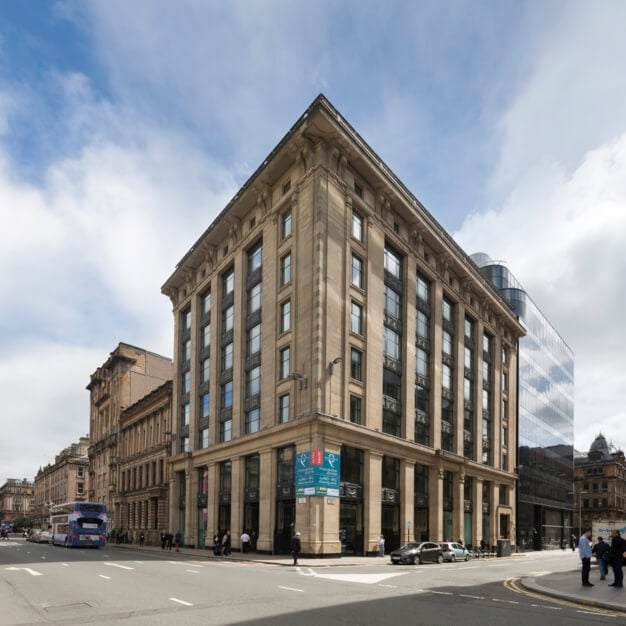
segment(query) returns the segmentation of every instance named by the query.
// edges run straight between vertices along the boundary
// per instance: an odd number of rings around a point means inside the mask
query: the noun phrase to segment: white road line
[[[67,567],[70,565],[67,563],[61,563],[62,566]]]
[[[555,610],[559,610],[558,611],[562,610],[562,608],[558,607],[549,606],[545,605],[531,604],[532,607],[539,608]]]
[[[397,588],[397,586],[393,585],[380,584],[379,586],[381,587],[392,588]]]
[[[473,569],[477,569],[482,566],[468,566],[463,568],[464,570]]]
[[[99,574],[99,578],[100,577],[104,579],[109,580],[112,578],[110,577],[105,575]]]
[[[42,556],[41,559],[44,560],[48,557],[45,556]]]
[[[134,568],[132,567],[121,565],[116,563],[108,562],[103,563],[108,566],[112,566],[115,567],[122,569],[129,570],[134,570]]]
[[[444,595],[453,595],[452,592],[434,591],[432,591],[433,594]]]
[[[22,570],[27,572],[32,576],[39,576],[44,575],[41,573],[26,567],[9,567],[4,569],[11,571],[15,571]]]
[[[603,617],[617,617],[617,614],[600,613],[588,611],[580,610],[575,611],[578,613],[597,616],[599,615]]]
[[[195,570],[187,569],[186,572],[191,573],[197,574],[199,573],[198,570]]]
[[[278,586],[278,588],[286,590],[300,592],[304,592],[304,590],[302,589],[288,587],[282,586]]]
[[[193,606],[193,604],[173,597],[168,599],[171,601],[179,603],[186,606]]]
[[[466,594],[459,594],[460,597],[464,597],[474,599],[479,599],[483,600],[484,598],[484,597],[472,595]]]

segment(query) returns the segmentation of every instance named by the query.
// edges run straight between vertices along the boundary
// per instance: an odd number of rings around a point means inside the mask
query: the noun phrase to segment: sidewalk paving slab
[[[525,589],[544,595],[583,605],[587,607],[599,608],[622,612],[626,612],[626,593],[624,588],[615,588],[607,585],[612,582],[612,575],[607,576],[606,580],[600,580],[598,575],[593,576],[594,569],[589,581],[595,585],[591,587],[583,587],[581,583],[581,573],[580,568],[572,571],[551,573],[538,577],[521,577],[520,582]]]

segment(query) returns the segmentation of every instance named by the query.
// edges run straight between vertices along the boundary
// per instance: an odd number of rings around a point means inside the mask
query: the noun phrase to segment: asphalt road
[[[241,625],[308,626],[418,624],[467,626],[497,624],[528,626],[534,622],[549,625],[626,623],[623,618],[516,592],[508,581],[516,577],[575,567],[578,556],[572,553],[541,553],[522,558],[470,561],[466,563],[393,566],[385,559],[365,559],[362,565],[308,568],[305,561],[297,568],[258,563],[191,558],[171,552],[142,553],[110,547],[97,550],[68,549],[14,539],[0,542],[0,622],[1,626],[53,624],[160,625]]]

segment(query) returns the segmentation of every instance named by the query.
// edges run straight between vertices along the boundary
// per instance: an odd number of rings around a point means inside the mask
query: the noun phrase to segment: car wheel
[[[450,555],[450,560],[451,562],[455,562],[456,560],[456,556],[453,554]]]
[[[441,554],[440,553],[437,557],[437,562],[438,564],[442,564],[443,562],[443,555]]]
[[[468,561],[470,557],[469,558],[469,554],[466,554],[464,560],[467,562]]]
[[[413,561],[414,565],[420,565],[421,563],[421,559],[420,555],[416,555]]]

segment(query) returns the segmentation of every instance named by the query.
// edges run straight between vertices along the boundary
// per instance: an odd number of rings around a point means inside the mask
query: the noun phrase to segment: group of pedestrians
[[[592,542],[591,537],[591,529],[586,529],[579,539],[579,554],[582,564],[582,586],[587,587],[592,587],[595,585],[589,581],[589,577],[592,555],[595,555],[599,566],[600,574],[600,580],[605,580],[608,572],[608,566],[611,566],[613,573],[613,582],[607,585],[616,588],[623,588],[623,563],[626,556],[626,541],[621,536],[619,530],[612,530],[611,535],[611,541],[610,545],[604,541],[602,537],[598,537],[595,546]]]

